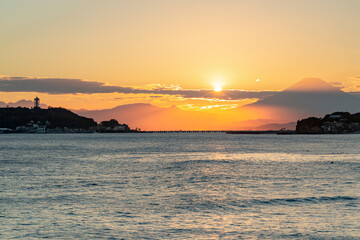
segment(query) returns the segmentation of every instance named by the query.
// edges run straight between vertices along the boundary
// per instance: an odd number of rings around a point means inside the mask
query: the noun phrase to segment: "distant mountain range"
[[[122,105],[110,109],[94,110],[71,110],[80,115],[91,118],[98,122],[111,119],[115,119],[122,123],[126,123],[132,128],[140,128],[143,130],[248,130],[277,130],[282,128],[291,129],[295,129],[296,121],[300,119],[312,116],[322,116],[328,113],[339,111],[345,111],[353,113],[360,112],[360,97],[344,92],[336,88],[322,80],[314,78],[309,78],[300,81],[292,86],[282,91],[251,104],[230,110],[222,110],[218,112],[190,111],[181,110],[175,106],[169,107],[159,107],[149,104],[141,103]],[[33,105],[32,101],[22,100],[16,103],[8,103],[0,102],[0,106],[22,104],[28,107]]]
[[[0,108],[11,107],[23,107],[30,108],[34,107],[34,102],[30,100],[21,100],[13,103],[11,102],[7,103],[0,101]],[[47,105],[45,104],[40,104],[40,107],[43,108],[47,108]]]
[[[295,129],[297,120],[311,116],[322,116],[330,112],[342,111],[355,112],[360,112],[360,98],[340,90],[322,80],[314,78],[310,78],[302,80],[290,87],[282,91],[251,104],[232,110],[222,111],[220,114],[189,111],[181,110],[174,106],[169,108],[163,108],[154,106],[150,104],[133,104],[120,106],[110,109],[91,111],[84,110],[74,111],[78,114],[93,118],[97,121],[102,121],[110,118],[114,118],[127,123],[134,127],[156,130],[162,129],[166,130],[183,129],[230,129],[228,130],[241,129],[264,130],[268,129],[277,130],[282,128],[291,129]],[[239,116],[251,112],[252,120],[245,120]],[[254,114],[259,119],[254,119]]]
[[[164,107],[158,107],[150,104],[140,103],[135,104],[123,105],[111,109],[97,110],[87,111],[89,110],[73,110],[78,114],[92,118],[98,122],[113,118],[122,123],[126,123],[133,128],[137,127],[143,130],[191,130],[224,129],[217,123],[220,123],[219,116],[213,113],[208,113],[182,110],[174,106],[166,108]]]
[[[360,111],[360,98],[358,97],[342,91],[340,89],[336,88],[322,80],[314,78],[307,78],[309,79],[304,79],[292,86],[280,92],[251,104],[243,107],[246,109],[251,109],[254,111],[272,112],[277,115],[272,117],[275,119],[285,118],[291,120],[312,116],[322,116],[328,113],[339,111],[344,111],[354,113]]]
[[[274,120],[268,119],[243,120],[239,120],[240,116],[242,112],[238,110],[224,110],[220,113],[213,113],[198,111],[188,111],[182,110],[174,106],[167,108],[154,106],[150,104],[139,103],[135,104],[123,105],[110,109],[100,110],[72,110],[77,114],[91,118],[92,118],[98,122],[113,118],[128,124],[133,128],[138,127],[144,130],[229,130],[269,130],[267,129],[278,130],[283,128],[290,129],[295,129],[296,122],[274,123]]]

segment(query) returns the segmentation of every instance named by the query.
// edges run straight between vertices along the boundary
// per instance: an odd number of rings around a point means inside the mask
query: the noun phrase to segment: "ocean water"
[[[0,239],[227,239],[360,239],[360,135],[229,135],[221,133],[186,133],[160,134],[19,134],[0,135]]]

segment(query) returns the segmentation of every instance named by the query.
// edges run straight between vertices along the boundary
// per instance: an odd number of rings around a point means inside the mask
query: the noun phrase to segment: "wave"
[[[358,206],[353,202],[359,199],[355,197],[345,196],[326,197],[328,196],[316,197],[292,198],[277,198],[265,200],[254,199],[240,200],[224,200],[220,201],[208,200],[194,200],[193,196],[188,196],[182,199],[185,200],[174,208],[178,209],[182,209],[197,212],[208,210],[212,211],[216,209],[223,211],[230,211],[234,212],[240,209],[252,209],[256,208],[260,206],[275,206],[284,205],[289,206],[293,205],[314,204],[320,204],[338,202],[344,202],[348,206]]]
[[[283,205],[287,205],[292,203],[296,204],[297,203],[320,203],[324,202],[345,201],[354,201],[359,199],[355,197],[345,196],[336,196],[332,197],[323,196],[319,197],[313,197],[293,198],[277,198],[265,200],[262,200],[254,199],[250,201],[256,204],[260,204]]]
[[[235,162],[234,160],[216,159],[211,160],[205,159],[198,159],[196,160],[192,160],[174,161],[169,163],[169,166],[166,166],[165,169],[181,168],[187,166],[197,165],[212,164],[234,164]]]

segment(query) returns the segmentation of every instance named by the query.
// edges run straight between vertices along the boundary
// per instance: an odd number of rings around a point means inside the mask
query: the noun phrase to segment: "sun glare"
[[[221,92],[223,90],[224,78],[224,77],[219,75],[217,76],[213,76],[212,79],[212,83],[214,87],[213,90],[215,92]]]
[[[221,85],[215,85],[214,90],[215,92],[219,92],[223,90],[222,89]]]

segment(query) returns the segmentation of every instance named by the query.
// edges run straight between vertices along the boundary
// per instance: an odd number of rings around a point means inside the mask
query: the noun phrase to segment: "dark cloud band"
[[[142,89],[129,87],[113,86],[108,86],[101,82],[91,81],[86,81],[79,79],[46,78],[35,78],[13,77],[2,77],[0,80],[0,91],[5,92],[33,92],[53,94],[78,94],[113,93],[136,94],[151,94],[174,95],[186,98],[200,98],[211,99],[234,100],[253,98],[261,99],[268,96],[272,95],[277,92],[271,91],[255,91],[233,90],[224,90],[218,93],[211,90],[207,90],[203,89],[197,90],[171,89],[166,88],[146,89]]]

